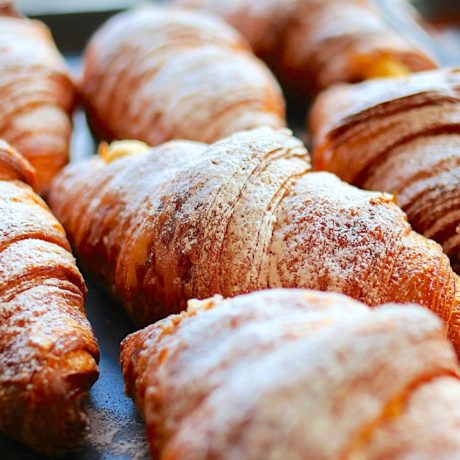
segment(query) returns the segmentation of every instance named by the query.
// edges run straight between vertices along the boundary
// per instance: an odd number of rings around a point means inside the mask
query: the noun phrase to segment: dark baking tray
[[[118,305],[103,292],[90,278],[86,277],[89,289],[87,304],[88,315],[97,335],[101,349],[100,378],[91,391],[89,405],[89,412],[91,427],[87,442],[82,451],[72,455],[68,458],[84,460],[141,459],[149,458],[142,421],[138,415],[131,400],[124,395],[122,378],[118,360],[119,343],[126,335],[134,330],[131,321]],[[67,15],[49,15],[37,17],[49,25],[61,51],[65,54],[74,73],[78,73],[81,59],[81,52],[88,38],[97,27],[116,11],[105,11]],[[460,55],[453,55],[419,27],[407,19],[395,5],[394,0],[377,0],[388,19],[392,24],[422,46],[434,52],[441,63],[445,65],[460,64]],[[80,109],[75,115],[75,130],[72,143],[72,161],[78,161],[93,154],[95,150],[95,143],[90,134],[83,114]],[[420,0],[415,2],[428,19],[438,20],[456,16],[460,18],[460,2],[447,0],[427,1]],[[0,460],[34,460],[47,458],[32,452],[25,447],[5,438],[0,435]],[[304,123],[304,114],[301,109],[294,107],[289,110],[290,123],[300,135]]]

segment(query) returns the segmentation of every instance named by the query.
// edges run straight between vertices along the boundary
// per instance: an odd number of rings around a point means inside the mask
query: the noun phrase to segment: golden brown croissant
[[[312,111],[310,123],[315,146],[314,155],[316,169],[334,172],[343,179],[358,186],[373,190],[382,190],[396,194],[399,204],[408,215],[410,221],[415,230],[441,243],[448,254],[458,256],[460,252],[460,97],[460,70],[439,70],[397,79],[383,79],[357,85],[344,85],[333,88],[320,95]]]
[[[24,181],[34,183],[34,171],[28,162],[2,141],[0,145],[0,430],[36,450],[48,454],[60,454],[76,447],[84,435],[87,421],[83,406],[88,390],[98,376],[98,346],[90,325],[85,316],[84,303],[86,291],[85,284],[70,252],[63,228],[52,215],[45,204]]]
[[[394,204],[391,195],[361,191],[342,182],[329,173],[310,173],[309,156],[303,145],[286,130],[258,129],[234,135],[211,146],[187,141],[175,141],[123,158],[113,159],[129,150],[126,145],[116,145],[101,158],[69,166],[54,182],[50,195],[51,207],[66,229],[70,239],[82,261],[102,279],[138,324],[146,324],[183,308],[188,298],[205,298],[217,293],[230,296],[271,287],[301,287],[341,292],[372,305],[393,301],[418,303],[430,308],[448,322],[450,337],[460,346],[458,334],[459,311],[457,278],[440,246],[412,231],[403,212]]]
[[[194,8],[201,8],[218,14],[241,32],[247,38],[257,54],[269,61],[286,84],[297,89],[307,87],[314,92],[340,81],[355,82],[378,76],[385,76],[431,69],[436,66],[432,58],[399,33],[387,25],[371,0],[290,0],[281,2],[274,0],[236,0],[229,2],[218,0],[175,0],[173,3]]]
[[[74,105],[75,91],[66,67],[54,44],[49,31],[41,22],[18,17],[9,17],[0,13],[0,66],[2,70],[0,82],[0,136],[22,152],[37,170],[39,191],[43,193],[47,190],[54,175],[67,163],[71,128],[71,120],[70,115]]]
[[[137,406],[144,417],[152,453],[163,459],[212,460],[307,459],[452,459],[460,457],[460,397],[459,366],[439,320],[429,312],[416,306],[385,305],[374,310],[341,295],[303,290],[269,290],[224,300],[218,298],[190,302],[187,312],[172,316],[127,337],[121,346],[121,361],[128,394],[135,398]]]
[[[94,129],[105,138],[140,139],[154,145],[173,139],[185,139],[212,142],[238,131],[261,126],[284,127],[284,104],[279,86],[264,64],[255,57],[239,34],[218,19],[205,14],[151,6],[118,15],[103,26],[92,39],[85,53],[82,90]]]

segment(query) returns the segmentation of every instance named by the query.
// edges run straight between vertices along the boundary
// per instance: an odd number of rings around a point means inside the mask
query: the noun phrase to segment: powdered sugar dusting
[[[92,196],[84,197],[79,205],[88,208],[88,200],[94,207],[88,217],[67,228],[70,234],[81,231],[80,226],[87,228],[95,236],[92,249],[87,238],[82,248],[90,261],[96,249],[101,255],[101,238],[110,233],[113,244],[103,250],[116,266],[115,279],[107,278],[133,314],[146,322],[179,310],[189,298],[205,298],[217,294],[231,296],[259,289],[278,287],[300,287],[341,292],[372,305],[390,301],[422,303],[447,317],[455,304],[454,276],[440,247],[412,232],[405,215],[395,204],[391,195],[374,192],[366,192],[350,186],[329,173],[309,173],[308,155],[302,144],[287,131],[260,128],[234,135],[207,148],[203,144],[193,154],[189,143],[181,144],[185,160],[179,160],[174,152],[180,146],[158,147],[143,155],[115,162],[104,169],[105,190],[94,185]],[[87,181],[76,171],[72,171],[73,177],[62,181],[65,189],[55,198],[62,202],[63,195],[73,205],[75,183]],[[96,207],[101,202],[105,203],[103,212]]]
[[[409,228],[401,212],[393,205],[391,196],[377,193],[367,194],[357,189],[346,186],[335,177],[327,173],[305,175],[298,180],[292,192],[284,201],[278,213],[278,221],[271,247],[271,285],[290,287],[302,287],[336,291],[346,293],[369,304],[377,304],[386,300],[385,283],[393,273],[384,267],[391,265],[391,258],[403,242],[402,238]]]
[[[457,371],[457,361],[453,350],[445,339],[440,321],[425,309],[410,305],[388,305],[374,310],[343,296],[300,290],[268,290],[225,300],[214,299],[199,306],[195,303],[165,334],[160,325],[153,325],[129,337],[133,346],[123,357],[136,367],[143,360],[139,375],[127,375],[137,380],[145,393],[144,400],[138,392],[150,433],[155,433],[162,458],[195,459],[206,458],[258,460],[264,458],[352,458],[372,458],[366,453],[373,436],[367,436],[364,443],[359,442],[367,433],[366,428],[383,429],[395,418],[402,424],[392,437],[402,437],[411,423],[405,398],[439,381],[437,377],[450,376]],[[419,416],[412,428],[424,438],[408,436],[408,452],[421,452],[429,446],[429,453],[458,452],[460,448],[458,433],[459,408],[457,404],[449,404],[440,417],[444,420],[457,420],[445,430],[434,430],[431,421]],[[431,392],[431,398],[418,401],[415,406],[422,415],[431,404],[446,400],[442,394],[448,387],[442,384],[442,392]],[[383,418],[389,403],[395,399],[401,402],[397,416]],[[386,442],[378,458],[389,458],[385,453],[394,449],[393,442]],[[460,382],[452,377],[449,384],[458,386],[453,401],[460,400]],[[451,444],[439,443],[439,436],[445,436]]]
[[[92,39],[86,51],[83,76],[83,90],[104,128],[119,138],[143,140],[153,146],[171,139],[189,139],[207,142],[213,142],[235,132],[260,126],[285,127],[283,98],[278,84],[267,68],[251,52],[248,46],[238,33],[218,18],[204,13],[150,6],[143,9],[117,15],[105,24]]]
[[[125,432],[128,426],[135,422],[120,417],[106,409],[97,409],[89,408],[88,413],[90,424],[90,430],[87,436],[88,443],[98,452],[106,454],[108,453],[115,456],[122,456],[134,460],[142,460],[150,458],[148,451],[148,446],[144,435],[137,435],[132,438],[127,438]]]

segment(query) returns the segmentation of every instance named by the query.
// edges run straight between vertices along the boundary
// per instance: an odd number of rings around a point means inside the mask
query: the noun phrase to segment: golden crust
[[[70,114],[74,106],[75,91],[67,69],[53,42],[51,35],[45,25],[40,22],[18,17],[9,17],[0,15],[0,63],[2,70],[0,81],[0,95],[2,102],[0,109],[0,136],[24,154],[37,171],[38,189],[42,194],[46,192],[54,175],[68,162],[68,153],[71,131],[71,121]]]
[[[86,287],[72,255],[62,227],[53,216],[45,204],[22,179],[34,183],[34,170],[20,155],[2,142],[0,148],[0,429],[8,435],[26,444],[33,449],[46,454],[60,454],[76,448],[83,438],[87,422],[84,405],[88,390],[98,376],[97,360],[99,355],[97,343],[86,317],[84,307]]]
[[[279,86],[266,67],[250,51],[245,41],[221,20],[205,14],[151,6],[118,15],[100,28],[91,40],[85,52],[82,91],[95,131],[103,137],[113,139],[139,139],[154,145],[173,139],[187,139],[206,142],[213,142],[235,132],[266,125],[277,128],[284,126],[284,103]]]
[[[16,180],[26,183],[36,190],[37,187],[36,172],[30,163],[20,154],[4,141],[0,139],[0,181]]]
[[[457,280],[440,246],[412,231],[403,212],[395,205],[390,195],[362,191],[346,184],[329,173],[311,173],[308,154],[303,145],[286,130],[276,131],[268,127],[234,135],[211,146],[184,141],[170,142],[136,155],[119,159],[109,164],[101,159],[70,166],[55,180],[50,195],[51,207],[65,227],[71,242],[82,260],[104,283],[120,301],[138,324],[146,324],[183,308],[188,298],[204,298],[217,294],[231,296],[271,287],[298,287],[340,292],[371,305],[389,302],[417,302],[433,310],[448,323],[450,336],[459,347]]]
[[[459,368],[452,347],[445,339],[440,321],[426,310],[415,306],[386,305],[373,310],[344,296],[303,290],[269,290],[225,300],[217,298],[189,305],[188,311],[161,321],[127,337],[121,345],[121,362],[128,393],[132,396],[144,417],[152,453],[167,458],[195,460],[243,458],[247,459],[362,458],[370,459],[437,458],[454,458],[460,454],[458,399],[460,395]]]
[[[316,169],[334,172],[346,181],[370,190],[382,190],[396,194],[399,204],[408,215],[410,221],[415,230],[441,243],[449,255],[458,256],[460,249],[460,236],[458,229],[460,222],[459,206],[460,202],[460,106],[458,98],[460,87],[460,73],[458,69],[444,70],[422,73],[399,79],[384,79],[353,86],[345,85],[330,89],[320,95],[312,110],[310,124],[315,146],[314,155]]]

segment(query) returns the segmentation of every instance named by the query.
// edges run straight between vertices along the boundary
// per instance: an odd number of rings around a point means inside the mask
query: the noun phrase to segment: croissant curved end
[[[149,148],[148,144],[140,141],[134,140],[124,140],[122,141],[115,141],[109,144],[104,142],[99,145],[98,153],[100,157],[104,160],[107,165],[118,159],[146,152]]]

